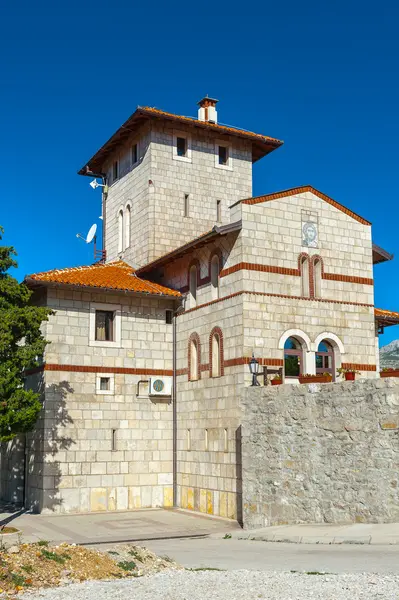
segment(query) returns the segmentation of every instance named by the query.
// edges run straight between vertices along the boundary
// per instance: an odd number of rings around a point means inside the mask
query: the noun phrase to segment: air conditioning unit
[[[172,396],[172,377],[150,377],[149,394],[151,396]]]

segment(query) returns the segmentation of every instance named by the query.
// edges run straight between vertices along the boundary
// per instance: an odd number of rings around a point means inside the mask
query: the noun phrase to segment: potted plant
[[[360,374],[360,372],[354,369],[350,368],[346,369],[341,367],[337,369],[337,373],[345,378],[346,381],[354,381],[356,377],[356,374]]]
[[[332,375],[329,373],[320,373],[316,374],[305,374],[299,375],[299,381],[301,384],[314,383],[328,383],[332,382]]]
[[[281,385],[283,382],[282,378],[280,374],[276,374],[271,380],[271,385]]]
[[[399,377],[399,368],[395,369],[396,368],[383,368],[380,372],[380,377],[384,378],[387,377]]]

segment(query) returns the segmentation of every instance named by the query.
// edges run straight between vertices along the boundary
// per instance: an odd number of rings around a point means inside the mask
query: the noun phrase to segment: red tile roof
[[[348,208],[344,206],[325,194],[319,191],[315,188],[309,185],[306,185],[285,190],[275,193],[268,194],[256,197],[240,200],[231,206],[239,203],[251,205],[265,202],[290,196],[292,196],[307,192],[311,192],[329,204],[333,206],[364,225],[371,225],[371,223]]]
[[[136,275],[134,269],[122,260],[109,263],[97,263],[87,266],[51,270],[46,272],[38,273],[27,276],[25,280],[26,284],[31,286],[39,283],[58,284],[70,285],[75,287],[90,288],[97,288],[122,291],[127,291],[162,296],[181,297],[180,292],[140,278]]]
[[[376,308],[375,309],[375,315],[376,319],[381,321],[381,323],[389,321],[391,325],[392,324],[399,323],[399,313],[397,312],[382,309]]]
[[[117,147],[126,142],[131,135],[149,119],[160,119],[172,121],[178,124],[186,124],[210,131],[220,134],[225,134],[247,139],[253,142],[252,153],[253,162],[261,158],[281,146],[283,141],[264,135],[225,125],[216,124],[199,120],[195,118],[177,115],[151,107],[142,107],[138,106],[136,110],[128,119],[78,172],[77,174],[86,175],[86,167],[93,172],[100,172],[103,168],[104,161],[112,154]]]

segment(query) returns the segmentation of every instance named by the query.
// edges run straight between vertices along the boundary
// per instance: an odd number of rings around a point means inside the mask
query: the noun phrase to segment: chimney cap
[[[216,104],[219,100],[212,98],[211,98],[207,95],[198,102],[196,103],[200,106],[202,106],[207,103],[212,106],[215,106]]]

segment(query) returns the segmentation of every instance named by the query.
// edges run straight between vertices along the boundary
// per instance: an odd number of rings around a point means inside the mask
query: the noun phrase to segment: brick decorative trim
[[[326,280],[338,281],[345,282],[361,284],[366,285],[374,285],[374,280],[371,278],[365,278],[361,277],[344,275],[340,274],[328,273],[323,273],[322,278]]]
[[[41,366],[31,369],[25,372],[25,376],[31,375],[41,371],[77,372],[98,373],[104,373],[104,372],[116,374],[150,375],[167,376],[173,376],[173,370],[159,369],[134,368],[118,367],[96,366],[70,365],[47,363]]]
[[[353,276],[329,273],[324,273],[324,264],[321,257],[319,255],[315,255],[310,259],[309,255],[305,253],[301,253],[298,258],[298,268],[289,268],[270,265],[261,265],[252,263],[242,262],[239,263],[221,271],[220,277],[224,277],[241,270],[245,270],[271,273],[294,276],[301,276],[301,269],[302,261],[306,256],[310,260],[309,265],[310,291],[314,290],[313,272],[315,259],[318,259],[322,261],[322,277],[323,279],[368,285],[374,285],[373,279]],[[179,292],[183,292],[182,288]]]
[[[209,376],[214,377],[223,376],[225,363],[224,362],[224,345],[223,334],[221,328],[215,325],[211,331],[209,337]],[[219,338],[219,372],[218,376],[213,374],[213,337],[216,336]]]
[[[223,269],[220,274],[220,277],[224,277],[241,270],[248,270],[252,271],[273,273],[285,275],[299,276],[300,274],[299,269],[288,268],[275,266],[271,265],[263,265],[245,262],[241,262],[226,269]]]
[[[249,364],[251,357],[238,357],[240,358],[229,359],[224,361],[224,367],[228,367],[244,365]],[[270,358],[260,358],[258,360],[261,366],[274,366],[281,367],[284,365],[284,361],[282,359]]]
[[[189,337],[188,342],[188,350],[187,354],[188,358],[188,380],[193,381],[201,379],[201,347],[200,338],[197,332],[192,332]],[[195,344],[197,348],[197,369],[196,378],[192,378],[191,369],[191,352],[192,344]]]
[[[361,371],[376,371],[377,369],[376,365],[367,364],[347,363],[342,363],[342,365],[341,365],[343,369],[351,369]]]
[[[224,297],[207,302],[177,314],[177,318],[192,312],[230,299],[244,294],[253,295],[258,295],[268,297],[286,298],[296,300],[302,300],[335,304],[361,306],[374,308],[374,304],[361,303],[320,298],[314,298],[299,296],[288,295],[262,292],[250,291],[243,290],[224,296]]]
[[[188,375],[189,371],[188,368],[183,368],[181,369],[177,369],[176,372],[176,376]]]
[[[286,197],[303,193],[310,192],[347,215],[364,225],[371,225],[371,223],[365,219],[325,194],[321,192],[309,185],[297,187],[275,193],[247,199],[241,201],[242,204],[252,205]]]

